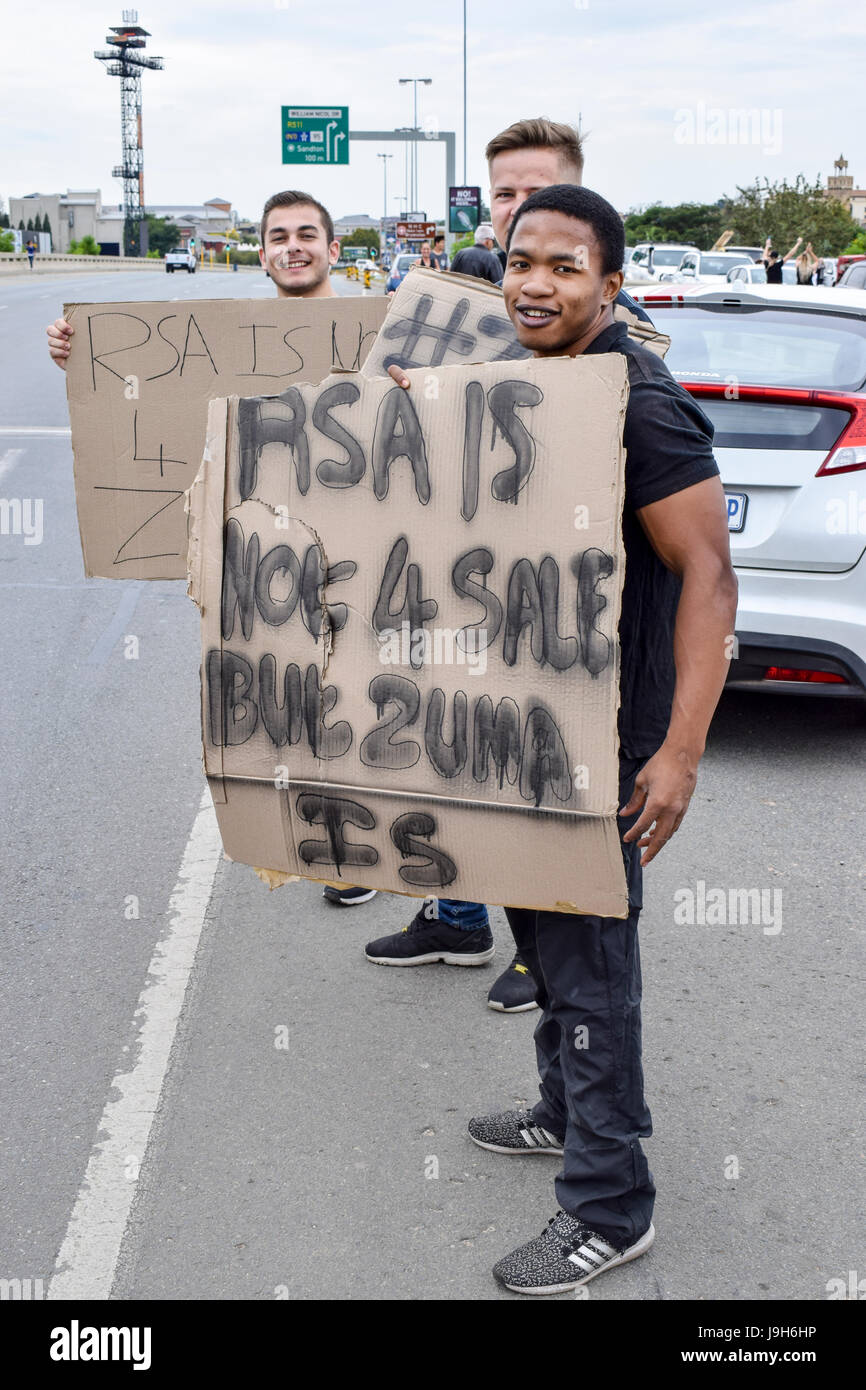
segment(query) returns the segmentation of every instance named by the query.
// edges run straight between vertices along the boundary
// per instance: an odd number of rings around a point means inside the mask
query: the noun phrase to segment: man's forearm
[[[700,565],[688,566],[683,576],[682,590],[676,616],[674,638],[676,681],[671,718],[665,742],[670,750],[696,762],[702,756],[710,723],[728,674],[736,615],[737,583],[732,568],[717,557],[709,561],[704,555]]]

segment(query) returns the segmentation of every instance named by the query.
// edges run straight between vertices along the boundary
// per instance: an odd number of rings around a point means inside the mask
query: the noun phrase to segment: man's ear
[[[329,264],[334,265],[339,258],[340,252],[340,242],[335,239],[335,240],[330,243],[329,250]]]
[[[265,268],[266,264],[264,249],[261,245],[258,249],[260,264]]]
[[[605,275],[604,288],[602,298],[603,304],[610,304],[614,302],[622,287],[624,280],[624,275],[622,270]]]

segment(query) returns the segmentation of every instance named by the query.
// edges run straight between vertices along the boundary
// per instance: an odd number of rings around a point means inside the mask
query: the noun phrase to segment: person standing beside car
[[[502,267],[498,257],[494,253],[495,240],[492,224],[482,222],[475,230],[473,246],[459,250],[451,263],[451,271],[484,279],[495,285],[499,285],[502,280]]]
[[[782,265],[792,259],[802,242],[802,237],[799,237],[785,257],[781,257],[779,252],[771,249],[771,239],[769,236],[766,240],[761,260],[766,270],[768,284],[783,284]]]

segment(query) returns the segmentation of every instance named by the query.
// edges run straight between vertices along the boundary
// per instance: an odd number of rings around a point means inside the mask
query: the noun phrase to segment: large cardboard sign
[[[628,389],[624,358],[612,355],[409,371],[409,392],[386,379],[340,372],[318,385],[291,385],[278,396],[211,402],[204,465],[190,493],[190,590],[202,610],[202,711],[205,766],[228,856],[272,871],[407,893],[625,917],[627,898],[617,824],[618,626],[622,580],[623,421]]]
[[[389,312],[362,369],[366,376],[381,376],[392,364],[406,369],[474,362],[523,360],[531,356],[530,351],[519,344],[512,324],[506,312],[501,289],[475,277],[415,268],[410,271],[391,300]],[[630,336],[663,358],[671,339],[623,307],[615,305],[614,318],[627,323]]]
[[[198,471],[204,450],[208,402],[216,397],[277,392],[294,381],[319,382],[334,368],[357,369],[362,364],[387,311],[384,296],[296,300],[216,300],[83,304],[66,304],[63,314],[75,327],[67,373],[78,513],[86,575],[114,578],[167,579],[187,578],[187,536],[184,495]]]

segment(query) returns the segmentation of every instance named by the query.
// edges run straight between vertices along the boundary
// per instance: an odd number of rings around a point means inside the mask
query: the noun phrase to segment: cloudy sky
[[[866,8],[734,0],[709,8],[680,0],[532,0],[468,0],[468,181],[487,189],[483,145],[514,118],[541,115],[578,123],[587,136],[585,181],[624,210],[656,201],[711,201],[758,177],[829,174],[841,151],[858,186],[866,186],[866,41]],[[334,2],[316,11],[302,0],[142,1],[138,19],[152,34],[147,50],[166,59],[164,71],[144,75],[145,190],[148,202],[190,203],[221,195],[244,216],[257,216],[265,197],[278,188],[301,185],[327,204],[336,217],[361,212],[381,216],[384,188],[378,144],[353,144],[349,167],[294,170],[281,164],[281,105],[348,105],[352,130],[389,130],[412,123],[412,89],[397,85],[400,77],[431,77],[432,86],[419,88],[419,124],[457,133],[457,179],[463,181],[462,0]],[[119,85],[93,58],[111,25],[121,23],[122,4],[37,0],[5,9],[0,79],[3,150],[0,166],[0,197],[99,187],[106,202],[119,202],[122,190],[110,171],[120,158]],[[425,144],[420,151],[420,203],[430,217],[444,213],[444,145]],[[396,212],[405,187],[403,145],[390,144],[388,211]]]

